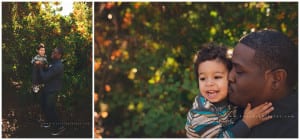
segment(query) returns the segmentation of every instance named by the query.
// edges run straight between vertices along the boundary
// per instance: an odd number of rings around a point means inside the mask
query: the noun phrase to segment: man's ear
[[[283,69],[277,69],[270,72],[270,74],[271,78],[270,76],[271,79],[272,89],[277,89],[279,88],[286,83],[287,75],[287,71]]]

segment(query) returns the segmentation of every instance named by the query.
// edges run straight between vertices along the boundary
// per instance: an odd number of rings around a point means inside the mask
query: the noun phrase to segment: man
[[[47,128],[51,126],[53,132],[50,134],[56,136],[56,135],[60,135],[65,129],[61,122],[60,122],[55,108],[56,104],[56,100],[58,92],[62,89],[63,79],[64,70],[64,66],[61,60],[63,53],[63,52],[62,48],[55,48],[52,53],[51,57],[53,61],[52,63],[46,71],[41,70],[40,68],[40,75],[43,82],[45,86],[42,90],[41,99],[41,106],[42,110],[45,115],[47,123],[42,124],[42,127]]]
[[[230,84],[229,91],[229,98],[231,102],[244,108],[248,102],[254,107],[268,101],[272,102],[275,110],[271,113],[272,119],[251,129],[249,137],[270,138],[275,138],[279,137],[284,138],[298,138],[298,98],[297,91],[292,89],[296,87],[298,75],[298,52],[297,48],[286,36],[279,32],[272,30],[263,30],[256,32],[252,32],[241,39],[235,48],[232,57],[233,67],[229,75],[229,80]]]

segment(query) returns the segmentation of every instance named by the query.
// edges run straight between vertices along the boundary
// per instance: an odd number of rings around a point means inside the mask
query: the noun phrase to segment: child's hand
[[[41,64],[41,62],[39,61],[35,61],[35,64]]]
[[[251,108],[251,104],[248,103],[246,108],[244,112],[243,120],[249,128],[251,128],[257,125],[261,124],[261,123],[271,119],[272,117],[272,116],[267,115],[274,110],[274,108],[270,102],[266,102],[266,103],[260,105],[252,109]]]

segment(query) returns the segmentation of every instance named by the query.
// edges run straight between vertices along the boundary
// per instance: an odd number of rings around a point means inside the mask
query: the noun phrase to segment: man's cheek
[[[248,93],[247,90],[242,90],[246,88],[241,87],[237,89],[236,94],[237,98],[241,101],[240,102],[244,103],[247,102]]]

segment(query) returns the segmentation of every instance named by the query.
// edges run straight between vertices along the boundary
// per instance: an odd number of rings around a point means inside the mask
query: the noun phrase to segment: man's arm
[[[47,82],[54,77],[58,75],[58,74],[63,72],[63,66],[61,65],[54,65],[47,71],[42,71],[44,70],[40,69],[40,75],[43,82]]]
[[[245,123],[245,122],[241,120],[239,121],[231,128],[231,132],[232,132],[235,138],[247,138],[249,136],[250,132],[250,128],[248,128],[248,127]]]

